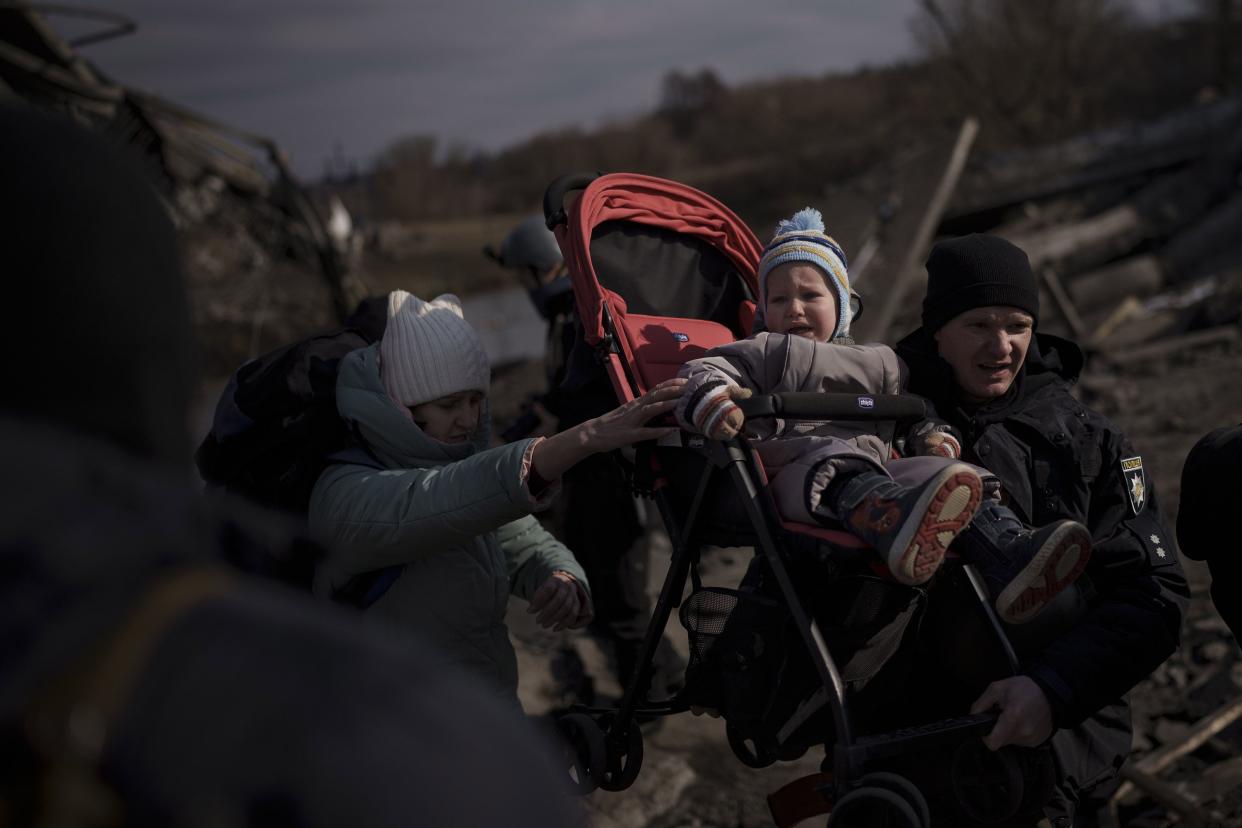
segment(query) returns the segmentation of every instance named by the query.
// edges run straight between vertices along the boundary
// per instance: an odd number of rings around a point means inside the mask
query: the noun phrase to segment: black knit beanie
[[[1217,553],[1223,556],[1236,557],[1240,554],[1237,544],[1228,541],[1232,516],[1237,508],[1235,490],[1238,471],[1242,466],[1242,425],[1216,429],[1199,440],[1186,458],[1182,472],[1180,501],[1176,527],[1179,546],[1187,557],[1197,560],[1205,560]]]
[[[924,329],[930,334],[964,311],[984,306],[1012,306],[1031,314],[1037,325],[1039,316],[1039,290],[1026,253],[1015,245],[999,237],[982,234],[973,234],[940,242],[933,247],[926,264],[928,275],[927,292],[923,303],[922,320]]]

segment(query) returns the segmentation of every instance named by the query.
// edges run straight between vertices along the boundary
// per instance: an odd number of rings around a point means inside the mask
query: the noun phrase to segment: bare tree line
[[[1155,27],[1138,18],[1124,0],[922,0],[909,25],[919,56],[912,62],[856,72],[727,87],[710,68],[666,73],[652,114],[592,131],[570,128],[548,132],[495,154],[471,153],[460,147],[443,147],[430,135],[413,136],[392,145],[363,177],[336,183],[354,212],[367,217],[414,220],[530,210],[547,182],[567,170],[629,170],[684,179],[714,191],[745,214],[749,202],[762,203],[771,193],[797,191],[798,180],[830,181],[857,174],[933,137],[950,132],[969,114],[981,119],[980,149],[1018,148],[1055,141],[1093,128],[1152,117],[1202,96],[1234,92],[1239,68],[1231,50],[1242,21],[1238,0],[1198,0],[1197,16]]]

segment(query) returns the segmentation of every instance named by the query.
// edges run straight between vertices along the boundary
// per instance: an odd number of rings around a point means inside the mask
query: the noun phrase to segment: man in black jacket
[[[1093,556],[1080,583],[1086,606],[1080,618],[1047,641],[1020,649],[1020,674],[991,684],[972,710],[1000,709],[1000,719],[985,741],[992,750],[1007,744],[1035,747],[1051,737],[1059,771],[1058,787],[1045,810],[1054,825],[1069,825],[1082,795],[1115,777],[1130,750],[1131,724],[1126,694],[1172,653],[1178,644],[1182,613],[1189,594],[1171,537],[1160,517],[1156,496],[1140,456],[1117,426],[1073,397],[1070,390],[1084,364],[1081,350],[1069,341],[1037,332],[1039,292],[1025,252],[998,237],[974,235],[941,242],[926,262],[929,278],[920,329],[901,340],[897,350],[911,370],[910,390],[931,399],[940,416],[961,431],[966,458],[1000,477],[1009,506],[1030,526],[1068,518],[1084,523],[1093,535]]]

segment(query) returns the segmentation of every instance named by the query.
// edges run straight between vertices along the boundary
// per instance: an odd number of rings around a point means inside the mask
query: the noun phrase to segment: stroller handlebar
[[[543,211],[546,224],[549,230],[554,230],[556,226],[567,221],[567,216],[564,206],[564,198],[570,191],[585,189],[589,184],[602,175],[599,171],[594,173],[574,173],[563,175],[551,182],[545,192],[543,202]]]
[[[846,393],[812,392],[787,392],[779,394],[757,395],[736,402],[746,418],[765,417],[778,417],[813,420],[919,420],[927,417],[927,402],[921,397],[910,395],[862,395]]]

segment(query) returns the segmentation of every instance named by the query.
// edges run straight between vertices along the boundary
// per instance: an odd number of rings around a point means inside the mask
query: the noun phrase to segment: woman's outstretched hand
[[[647,440],[653,440],[679,430],[676,425],[662,426],[647,425],[651,420],[673,410],[681,396],[687,380],[680,378],[672,378],[653,387],[643,395],[585,424],[589,427],[586,438],[587,446],[594,452],[605,452]]]
[[[672,378],[656,385],[640,397],[628,402],[605,414],[543,440],[534,447],[532,461],[538,476],[548,481],[559,479],[568,469],[592,454],[606,452],[642,441],[657,439],[678,430],[677,425],[661,426],[650,426],[649,421],[673,410],[683,392],[687,380],[680,378]]]

